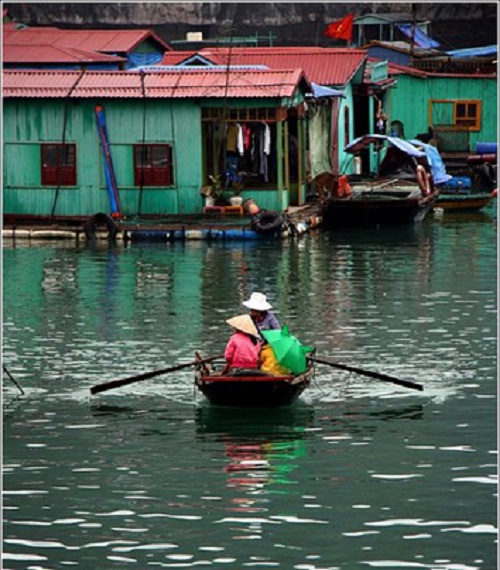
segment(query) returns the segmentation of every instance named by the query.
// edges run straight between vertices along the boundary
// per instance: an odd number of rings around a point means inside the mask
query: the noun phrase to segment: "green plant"
[[[216,175],[208,175],[211,182],[211,189],[210,194],[213,198],[216,205],[227,205],[228,201],[228,198],[226,190],[223,185],[220,174]]]

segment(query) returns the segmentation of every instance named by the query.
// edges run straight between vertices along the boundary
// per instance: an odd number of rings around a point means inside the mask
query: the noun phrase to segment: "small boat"
[[[337,195],[328,197],[322,204],[322,216],[325,227],[353,225],[377,225],[410,224],[422,221],[433,208],[439,193],[430,182],[421,163],[428,163],[425,152],[418,149],[412,144],[402,139],[377,134],[366,135],[355,140],[346,147],[345,151],[356,155],[374,143],[381,153],[384,143],[388,144],[384,157],[381,162],[376,177],[349,176],[347,192],[338,191]]]
[[[195,385],[211,404],[219,406],[267,408],[275,408],[292,404],[310,384],[314,374],[314,366],[310,361],[307,369],[304,373],[296,375],[275,376],[256,369],[234,369],[230,375],[221,375],[220,371],[214,370],[202,365],[195,365]]]
[[[443,209],[446,211],[453,211],[457,212],[466,211],[477,211],[489,205],[494,200],[494,193],[476,193],[472,192],[468,193],[456,193],[440,192],[435,206]]]

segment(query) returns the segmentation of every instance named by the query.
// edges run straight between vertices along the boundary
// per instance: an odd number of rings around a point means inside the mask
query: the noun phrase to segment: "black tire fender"
[[[257,232],[261,233],[265,233],[278,231],[281,227],[283,223],[283,219],[281,215],[275,211],[261,210],[256,214],[252,217],[251,224],[252,228]]]
[[[85,224],[84,229],[87,240],[96,240],[96,230],[101,227],[105,226],[108,232],[108,241],[115,241],[117,233],[117,228],[114,222],[110,216],[104,213],[100,212],[88,218]]]

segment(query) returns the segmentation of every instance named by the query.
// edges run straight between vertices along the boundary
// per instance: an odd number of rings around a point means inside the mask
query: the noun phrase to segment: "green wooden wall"
[[[406,75],[398,75],[396,88],[391,89],[390,98],[389,121],[398,120],[404,122],[405,138],[410,139],[421,133],[426,133],[428,129],[428,101],[439,99],[464,100],[482,100],[482,114],[481,131],[469,133],[470,150],[474,151],[476,141],[497,141],[498,101],[497,82],[496,78],[487,79],[477,78],[430,77],[422,78]]]
[[[105,113],[111,152],[122,209],[124,216],[143,215],[187,214],[201,212],[204,202],[200,192],[202,184],[202,127],[200,102],[188,99],[174,100],[103,99],[99,100],[12,99],[6,98],[4,103],[3,144],[4,159],[3,180],[3,196],[4,212],[8,214],[50,216],[55,204],[55,216],[89,216],[99,212],[110,212],[110,203],[105,181],[104,166],[95,118],[95,105],[102,105]],[[143,143],[167,143],[173,146],[174,185],[170,187],[146,187],[141,190],[134,185],[133,156],[133,144]],[[73,187],[41,187],[40,142],[61,143],[64,137],[65,142],[77,144],[77,185]],[[243,198],[253,197],[262,208],[282,211],[289,203],[289,190],[286,186],[286,178],[281,171],[277,187],[273,190],[257,191],[247,187],[243,192]],[[284,100],[264,100],[232,100],[231,106],[277,107],[291,103]],[[203,100],[203,106],[221,106],[220,100]]]
[[[173,144],[174,186],[166,188],[143,188],[141,214],[191,213],[201,210],[201,115],[199,107],[190,100],[169,101],[157,100],[140,101],[136,100],[75,100],[66,103],[62,100],[47,100],[5,99],[3,134],[4,161],[3,178],[4,213],[50,215],[54,203],[57,187],[41,187],[40,142],[62,142],[66,114],[65,141],[77,143],[77,186],[73,188],[61,187],[54,214],[61,216],[88,216],[100,211],[109,212],[110,208],[94,110],[98,103],[104,107],[112,157],[123,212],[127,215],[138,214],[139,188],[134,186],[133,159],[133,145],[143,141]]]

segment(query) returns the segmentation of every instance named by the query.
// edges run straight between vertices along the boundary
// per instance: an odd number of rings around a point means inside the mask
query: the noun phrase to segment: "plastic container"
[[[497,154],[497,150],[498,144],[497,142],[477,142],[476,145],[476,153],[479,154]]]
[[[243,203],[244,212],[250,215],[254,215],[260,212],[262,210],[261,209],[255,202],[252,198],[247,198]]]

